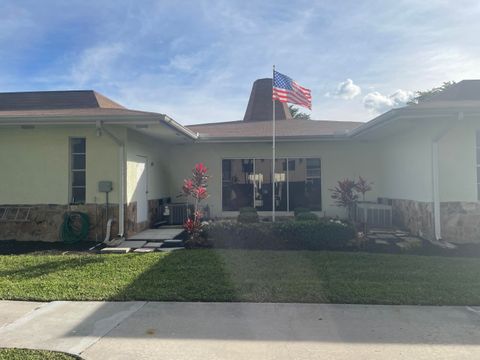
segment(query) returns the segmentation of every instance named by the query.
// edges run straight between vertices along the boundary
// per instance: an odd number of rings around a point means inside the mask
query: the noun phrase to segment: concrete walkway
[[[365,306],[359,305],[219,303],[108,302],[62,302],[40,303],[2,301],[0,305],[0,347],[22,347],[57,350],[78,354],[86,359],[312,359],[469,359],[480,358],[480,307]]]

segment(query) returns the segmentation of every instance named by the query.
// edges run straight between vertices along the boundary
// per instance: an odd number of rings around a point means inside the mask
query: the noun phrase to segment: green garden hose
[[[64,215],[64,220],[61,226],[60,231],[60,239],[64,242],[68,244],[75,243],[87,239],[90,225],[88,214],[80,212],[66,212]]]

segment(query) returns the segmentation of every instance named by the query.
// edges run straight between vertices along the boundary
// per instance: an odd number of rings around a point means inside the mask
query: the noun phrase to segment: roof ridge
[[[106,96],[92,89],[95,99],[97,102],[99,108],[113,108],[126,109],[125,107],[109,98]]]
[[[207,126],[222,125],[238,124],[267,123],[273,120],[266,120],[251,122],[246,122],[242,120],[237,120],[233,121],[215,122],[208,123],[190,124],[184,126],[189,127]],[[281,123],[294,121],[315,122],[341,123],[351,123],[360,124],[365,123],[361,121],[339,120],[335,120],[313,119],[298,119],[292,118],[294,119],[282,120]]]

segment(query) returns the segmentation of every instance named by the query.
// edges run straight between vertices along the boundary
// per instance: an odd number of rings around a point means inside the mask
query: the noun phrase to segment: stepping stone
[[[381,238],[383,240],[388,240],[386,239],[393,240],[397,238],[396,236],[391,234],[385,233],[386,234],[382,234],[377,237]]]
[[[452,250],[457,248],[457,246],[453,244],[446,241],[431,241],[432,244],[444,249],[448,249]]]
[[[124,241],[119,244],[118,247],[139,248],[143,247],[147,242],[145,241],[132,241],[126,240],[128,241]]]
[[[131,248],[125,247],[107,247],[100,250],[100,253],[111,253],[122,254],[130,252]]]
[[[165,244],[178,244],[183,242],[183,240],[177,239],[167,239],[169,240],[165,240],[164,243]]]
[[[139,248],[134,250],[135,253],[147,253],[154,252],[155,250],[155,248]]]
[[[161,248],[166,248],[179,247],[183,247],[184,243],[183,240],[178,240],[173,239],[169,240],[165,240],[162,245]]]
[[[406,237],[402,239],[403,241],[408,243],[411,244],[417,244],[421,245],[422,243],[422,241],[418,238],[410,237]]]
[[[163,242],[148,242],[142,247],[145,248],[158,248],[162,246]]]
[[[157,251],[166,252],[168,252],[180,250],[184,250],[186,248],[182,247],[171,247],[169,248],[158,248]]]
[[[119,239],[112,239],[108,241],[107,241],[103,243],[109,247],[115,247],[120,245],[126,239],[122,238],[117,238]]]

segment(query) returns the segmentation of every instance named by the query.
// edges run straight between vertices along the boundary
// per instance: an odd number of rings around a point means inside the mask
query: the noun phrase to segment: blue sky
[[[400,106],[416,91],[439,85],[444,81],[480,78],[480,3],[476,1],[386,1],[163,1],[81,0],[49,1],[0,0],[0,91],[54,90],[63,89],[94,89],[131,108],[163,112],[184,124],[236,120],[243,117],[252,83],[257,78],[270,77],[272,65],[312,90],[313,102],[312,119],[324,119],[365,121],[392,107]]]

